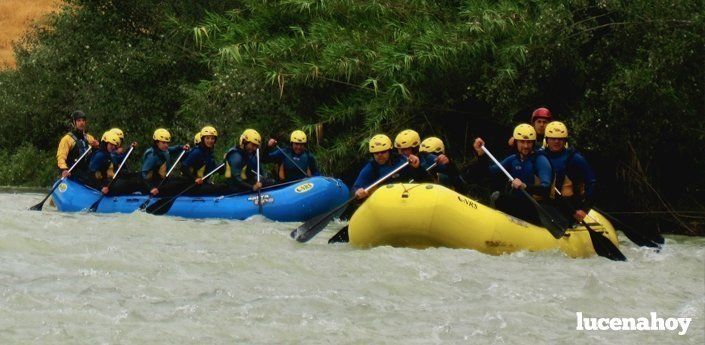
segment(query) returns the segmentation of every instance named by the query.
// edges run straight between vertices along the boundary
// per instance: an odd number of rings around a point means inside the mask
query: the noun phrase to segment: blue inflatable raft
[[[287,222],[302,222],[322,213],[328,212],[349,199],[349,189],[341,180],[325,177],[312,177],[285,184],[263,188],[261,192],[262,208],[262,215],[271,220]],[[257,193],[239,193],[225,196],[182,196],[177,198],[166,214],[187,218],[208,218],[245,219],[258,214]],[[60,212],[75,212],[87,210],[101,197],[99,191],[72,180],[63,180],[52,194],[53,202]],[[136,211],[147,199],[148,195],[134,194],[135,195],[105,196],[95,211],[101,213],[130,213]],[[153,198],[151,203],[155,202],[158,198]]]

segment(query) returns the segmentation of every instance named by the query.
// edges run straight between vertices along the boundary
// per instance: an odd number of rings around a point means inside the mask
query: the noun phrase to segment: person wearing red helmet
[[[536,133],[536,147],[538,148],[543,146],[544,139],[544,135],[547,124],[553,120],[552,114],[549,109],[544,107],[536,108],[532,113],[531,120],[531,124],[534,128]],[[514,137],[510,137],[508,141],[509,146],[514,147]]]

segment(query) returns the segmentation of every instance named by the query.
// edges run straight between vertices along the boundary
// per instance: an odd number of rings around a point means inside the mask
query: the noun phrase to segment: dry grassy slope
[[[12,42],[20,39],[21,37],[33,22],[39,19],[47,13],[58,8],[59,0],[0,0],[0,69],[7,66],[14,67],[15,63],[12,48]]]

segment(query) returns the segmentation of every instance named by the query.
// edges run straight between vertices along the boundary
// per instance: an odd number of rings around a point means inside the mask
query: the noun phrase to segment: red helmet
[[[549,109],[545,108],[544,106],[533,111],[531,118],[531,123],[533,123],[534,122],[536,118],[543,118],[549,121],[549,123],[552,119],[552,115]]]

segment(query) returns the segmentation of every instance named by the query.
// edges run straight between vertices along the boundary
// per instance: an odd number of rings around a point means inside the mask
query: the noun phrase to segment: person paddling
[[[501,165],[515,178],[511,183],[511,191],[501,193],[495,203],[497,209],[511,215],[540,226],[541,221],[538,213],[531,200],[527,199],[519,189],[524,189],[538,201],[547,201],[552,175],[551,166],[548,159],[544,156],[535,152],[534,148],[537,136],[534,127],[528,124],[519,124],[513,131],[514,144],[516,152],[502,160]],[[473,147],[481,163],[488,164],[489,160],[482,149],[486,142],[481,138],[476,138],[474,142]],[[493,175],[503,174],[501,170],[497,165],[493,164],[489,166],[489,173]]]
[[[89,168],[91,175],[91,181],[89,184],[96,188],[100,189],[103,195],[113,195],[128,194],[141,190],[139,182],[128,177],[122,176],[113,182],[117,168],[121,162],[114,164],[111,156],[117,149],[120,144],[120,138],[116,133],[109,131],[103,134],[98,150],[94,153],[90,161]],[[136,143],[132,143],[132,147],[136,147]]]
[[[307,136],[302,130],[294,130],[290,136],[290,147],[277,148],[268,155],[269,160],[274,161],[278,166],[278,176],[279,182],[286,182],[301,179],[307,177],[316,176],[320,175],[315,157],[307,149]],[[268,140],[268,147],[273,148],[277,145],[277,141],[273,139]]]
[[[226,165],[225,168],[225,179],[230,192],[257,191],[265,185],[273,184],[270,179],[262,178],[258,180],[256,175],[257,167],[257,161],[256,152],[260,147],[262,142],[262,138],[259,132],[251,128],[243,131],[237,143],[226,153],[224,157]]]
[[[558,121],[553,121],[546,126],[546,141],[547,147],[541,150],[549,160],[553,169],[554,177],[553,187],[560,191],[560,195],[551,187],[551,199],[558,201],[555,206],[569,218],[578,222],[583,221],[592,206],[593,198],[597,182],[596,176],[584,156],[573,148],[567,148],[568,132],[567,126],[563,123]]]
[[[224,193],[225,185],[215,185],[211,183],[207,183],[203,178],[205,174],[212,171],[216,168],[216,164],[213,153],[218,136],[218,132],[213,126],[205,126],[200,130],[201,138],[201,142],[190,151],[188,155],[182,160],[181,171],[183,176],[188,180],[192,181],[198,186],[191,190],[188,195],[215,195]]]
[[[385,183],[392,183],[396,181],[407,182],[412,179],[417,182],[430,181],[430,176],[421,165],[419,157],[413,154],[406,156],[392,152],[392,142],[390,138],[383,134],[377,134],[370,139],[369,144],[369,151],[373,156],[363,167],[360,171],[356,180],[353,185],[353,190],[357,199],[364,199],[372,193],[364,190],[370,185],[381,177],[387,175],[407,160],[410,164],[384,182]]]
[[[422,141],[419,150],[420,157],[426,169],[434,163],[437,163],[438,168],[433,171],[429,172],[432,176],[436,176],[437,183],[450,188],[462,194],[467,193],[468,189],[467,185],[463,180],[456,166],[445,153],[445,146],[442,140],[436,137],[428,137]]]
[[[150,195],[163,197],[173,195],[177,191],[182,189],[186,185],[185,181],[172,177],[168,181],[163,181],[167,176],[168,171],[175,163],[175,158],[184,151],[188,151],[190,147],[188,144],[184,145],[177,145],[169,146],[171,139],[171,135],[169,131],[163,128],[157,128],[153,134],[153,142],[151,147],[145,151],[142,158],[141,173],[142,182]]]
[[[61,138],[57,150],[57,164],[63,178],[70,177],[75,180],[85,183],[90,181],[89,163],[89,159],[84,159],[76,166],[72,172],[69,172],[69,166],[72,166],[81,155],[92,147],[97,148],[99,143],[93,136],[87,133],[87,118],[84,112],[80,110],[75,110],[71,115],[73,129]]]

